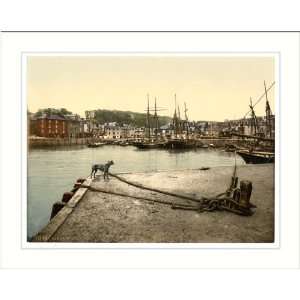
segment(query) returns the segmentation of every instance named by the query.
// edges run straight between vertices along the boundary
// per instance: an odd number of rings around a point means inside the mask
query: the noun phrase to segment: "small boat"
[[[234,152],[239,149],[238,148],[236,145],[232,144],[225,144],[225,152]]]
[[[165,148],[172,149],[185,149],[196,148],[196,144],[195,141],[191,140],[177,139],[169,139],[165,144]]]
[[[129,142],[123,141],[119,143],[119,146],[128,146],[131,144]]]
[[[86,146],[90,148],[95,148],[105,145],[105,143],[90,143]]]
[[[135,146],[140,149],[154,149],[163,148],[165,144],[165,142],[157,142],[153,141],[155,142],[147,141],[142,141],[140,142],[135,142],[134,145]]]
[[[272,152],[253,151],[245,150],[236,151],[238,152],[236,153],[239,154],[247,164],[257,164],[270,163],[274,163],[275,159],[275,154]]]

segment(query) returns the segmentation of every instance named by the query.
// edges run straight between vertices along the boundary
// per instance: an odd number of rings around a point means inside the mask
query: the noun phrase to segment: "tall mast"
[[[186,128],[187,134],[187,138],[189,134],[189,128],[188,119],[187,112],[188,110],[186,106],[186,102],[184,102],[185,111],[184,109],[185,114]]]
[[[179,133],[183,132],[182,131],[181,128],[182,130],[181,125],[181,124],[180,109],[178,104],[178,125]]]
[[[158,119],[157,112],[156,97],[155,98],[155,114],[154,112],[155,124],[156,128],[155,129],[155,140],[157,140],[158,125]]]
[[[267,90],[265,81],[264,80],[264,84],[266,99],[266,109],[265,107],[266,115],[266,135],[267,137],[271,137],[272,133],[272,129],[271,118],[272,112],[269,103],[267,94]]]
[[[257,120],[253,106],[252,102],[252,98],[250,96],[250,105],[249,105],[251,112],[251,134],[253,134],[253,128],[254,130],[254,135],[258,134],[257,133]]]
[[[150,118],[149,103],[149,94],[147,94],[147,103],[148,101],[147,106],[147,125],[146,123],[147,129],[147,136],[150,140]]]
[[[179,134],[178,133],[178,124],[177,113],[176,106],[177,108],[176,95],[175,93],[175,107],[173,119],[173,123],[175,131],[175,135]]]

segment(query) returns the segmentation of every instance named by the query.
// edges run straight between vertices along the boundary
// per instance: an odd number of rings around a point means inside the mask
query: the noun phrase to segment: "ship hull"
[[[274,154],[267,155],[256,153],[250,153],[239,151],[236,152],[243,158],[243,160],[248,164],[257,164],[270,163],[274,163],[275,159]]]
[[[154,149],[163,148],[165,144],[163,143],[145,143],[141,142],[139,143],[134,143],[134,146],[140,149]]]
[[[165,148],[170,149],[187,149],[196,148],[196,144],[192,141],[180,140],[170,140],[165,144]]]
[[[92,144],[88,144],[87,147],[91,148],[95,148],[100,147],[106,144],[104,143],[94,143]]]

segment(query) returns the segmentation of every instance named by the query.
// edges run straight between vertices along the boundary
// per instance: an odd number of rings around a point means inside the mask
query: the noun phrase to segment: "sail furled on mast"
[[[251,112],[251,133],[252,135],[256,135],[258,132],[258,125],[256,115],[254,109],[254,107],[252,103],[252,99],[250,96],[250,105],[249,105]]]
[[[149,101],[149,94],[147,94],[147,111],[146,124],[147,134],[147,138],[150,138],[150,130],[151,126],[150,121],[150,116]]]
[[[266,134],[265,132],[266,137],[271,137],[272,135],[272,113],[269,102],[268,97],[266,85],[265,80],[264,82],[265,93],[266,99],[266,106],[265,110],[266,114]]]

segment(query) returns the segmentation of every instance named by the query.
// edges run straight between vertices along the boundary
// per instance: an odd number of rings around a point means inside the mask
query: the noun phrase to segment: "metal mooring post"
[[[252,182],[250,181],[241,181],[240,184],[240,192],[241,190],[239,205],[240,203],[240,206],[247,209],[250,208],[250,201],[252,190]]]

